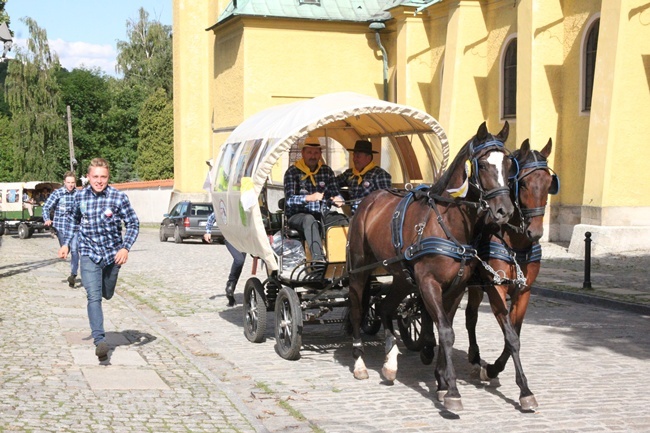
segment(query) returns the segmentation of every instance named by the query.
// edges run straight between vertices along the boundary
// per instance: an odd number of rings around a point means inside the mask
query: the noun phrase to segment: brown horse
[[[438,396],[449,410],[461,410],[462,406],[451,356],[455,337],[450,317],[446,312],[458,305],[476,262],[474,258],[476,252],[472,245],[475,239],[475,228],[480,221],[502,225],[509,220],[514,210],[507,183],[512,162],[505,152],[504,144],[510,128],[507,123],[497,136],[490,135],[484,122],[478,129],[477,134],[465,144],[441,179],[429,189],[416,189],[400,195],[386,190],[375,191],[362,201],[350,224],[348,248],[350,318],[353,336],[354,376],[358,379],[367,379],[368,375],[363,358],[363,344],[360,331],[364,302],[368,295],[366,290],[371,270],[382,265],[395,277],[394,282],[408,280],[417,287],[424,305],[438,328],[441,346],[435,373],[438,385]],[[382,370],[389,380],[393,380],[397,370],[396,355],[391,355]],[[394,346],[394,336],[387,331],[387,346]],[[385,236],[389,227],[393,236]],[[390,355],[395,350],[386,350]]]
[[[538,407],[535,397],[528,387],[519,356],[520,344],[519,335],[530,297],[530,289],[540,271],[541,250],[538,241],[543,234],[543,217],[549,194],[556,194],[559,190],[559,180],[548,166],[547,159],[552,149],[551,139],[541,152],[530,150],[529,140],[525,140],[520,148],[512,154],[519,166],[519,173],[512,184],[513,196],[517,210],[509,224],[503,226],[500,235],[487,234],[482,238],[485,248],[479,247],[479,254],[498,275],[488,272],[485,267],[479,267],[482,285],[469,285],[468,290],[468,304],[466,310],[466,326],[468,331],[470,344],[468,352],[469,361],[481,367],[481,380],[488,380],[497,377],[503,370],[510,356],[512,356],[516,372],[516,382],[520,388],[520,404],[524,411]],[[478,309],[482,300],[484,290],[488,295],[491,308],[504,334],[505,344],[503,351],[494,364],[488,364],[481,359],[476,336],[476,327],[478,316]],[[510,309],[508,305],[508,296],[510,300]]]

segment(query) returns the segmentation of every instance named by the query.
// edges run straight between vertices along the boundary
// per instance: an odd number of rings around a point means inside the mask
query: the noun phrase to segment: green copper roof
[[[391,16],[388,10],[394,7],[402,5],[423,9],[442,0],[232,0],[218,19],[217,24],[221,23],[235,16],[254,16],[303,19],[314,20],[342,21],[363,22],[389,20]]]

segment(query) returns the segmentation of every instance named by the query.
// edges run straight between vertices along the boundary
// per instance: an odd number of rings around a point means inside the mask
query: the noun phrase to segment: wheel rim
[[[281,344],[285,347],[290,347],[292,339],[292,318],[291,309],[288,301],[283,298],[281,308],[281,320],[279,326],[279,332],[280,340]]]
[[[252,334],[256,333],[258,324],[257,309],[258,302],[257,301],[257,296],[255,291],[251,291],[247,313],[246,317],[246,321],[248,329],[250,330]]]

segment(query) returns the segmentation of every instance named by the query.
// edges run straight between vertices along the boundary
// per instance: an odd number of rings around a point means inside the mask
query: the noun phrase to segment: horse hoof
[[[488,375],[487,370],[485,367],[481,367],[480,370],[480,380],[483,381],[489,382],[491,379]]]
[[[355,370],[354,373],[354,377],[359,380],[364,380],[370,378],[366,369],[362,369],[364,370]]]
[[[444,405],[447,410],[456,412],[457,411],[462,411],[463,409],[461,398],[457,398],[445,397],[444,400]]]
[[[530,410],[534,409],[538,407],[538,404],[536,400],[534,395],[519,398],[521,407],[524,410]]]
[[[383,367],[381,371],[382,375],[383,376],[385,380],[392,382],[396,379],[397,370],[389,369],[385,367]]]
[[[444,402],[444,398],[447,393],[447,390],[439,390],[435,393],[437,393],[437,400],[440,402]]]

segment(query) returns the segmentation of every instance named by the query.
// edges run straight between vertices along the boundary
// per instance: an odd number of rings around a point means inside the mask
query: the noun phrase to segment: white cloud
[[[89,68],[99,68],[108,75],[117,76],[115,69],[117,52],[115,48],[107,43],[102,45],[83,42],[68,42],[61,39],[49,40],[50,49],[58,55],[61,65],[65,68],[69,70],[82,67]],[[14,45],[26,49],[26,43],[25,39],[14,39]]]

